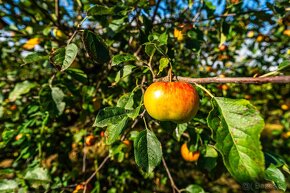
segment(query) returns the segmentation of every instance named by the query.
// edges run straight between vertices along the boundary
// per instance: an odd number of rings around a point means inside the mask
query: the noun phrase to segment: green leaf
[[[137,118],[139,114],[142,107],[142,103],[140,103],[139,106],[134,109],[129,111],[128,113],[128,117],[129,117],[134,120],[135,119]]]
[[[212,1],[205,1],[205,4],[209,9],[214,10],[216,9],[216,6],[214,6]]]
[[[153,132],[147,129],[140,132],[134,141],[134,148],[135,160],[138,166],[142,168],[145,171],[149,173],[153,171],[156,166],[161,162],[162,156],[162,149],[161,144]]]
[[[127,117],[127,112],[124,108],[118,107],[107,107],[105,108],[100,110],[97,116],[93,125],[95,127],[103,127],[107,126],[111,124],[114,125],[118,123],[125,117]]]
[[[180,139],[182,135],[186,130],[188,125],[187,123],[182,123],[184,124],[177,124],[177,126],[175,130],[174,135],[178,142],[179,140],[180,142]]]
[[[68,68],[66,72],[73,78],[78,81],[83,83],[87,83],[87,76],[84,71],[81,70],[76,68]]]
[[[215,133],[216,148],[222,155],[225,166],[235,179],[240,182],[252,181],[261,178],[264,174],[264,156],[261,150],[261,145],[259,140],[261,132],[264,126],[264,121],[258,111],[247,100],[241,99],[230,99],[219,97],[215,97],[212,101],[214,108],[208,118],[208,125]],[[219,125],[215,119],[215,121],[211,120],[214,114],[220,118]]]
[[[211,172],[217,165],[218,153],[213,146],[209,145],[206,146],[206,151],[204,156],[203,156],[201,161],[200,163],[201,167],[205,169],[209,172]]]
[[[65,106],[65,102],[63,102],[64,97],[64,93],[62,92],[60,88],[56,87],[52,87],[51,89],[48,85],[45,85],[40,91],[39,96],[40,104],[43,111],[48,111],[51,117],[52,116],[60,115],[63,113]]]
[[[26,56],[23,60],[25,63],[25,64],[32,63],[45,60],[49,59],[49,56],[45,55],[42,54],[44,53],[34,52]]]
[[[201,186],[194,184],[190,184],[192,185],[187,186],[185,189],[186,192],[191,193],[205,193],[205,192]]]
[[[37,84],[29,82],[30,81],[25,80],[24,82],[18,83],[17,83],[12,91],[12,92],[9,93],[9,99],[10,101],[14,101],[22,95],[27,93],[33,88],[37,86]]]
[[[42,186],[46,188],[48,188],[49,184],[51,181],[49,174],[47,169],[39,167],[37,167],[32,169],[31,169],[25,174],[24,179],[29,181],[32,185],[32,186],[36,188],[37,187]]]
[[[156,50],[156,46],[155,48],[154,44],[150,43],[151,44],[146,44],[145,47],[145,52],[148,56],[152,57],[150,56],[153,56]]]
[[[127,125],[127,123],[129,119],[128,117],[124,117],[121,121],[116,124],[113,125],[109,125],[106,131],[107,131],[107,134],[106,143],[109,145],[115,142],[120,136],[122,132]]]
[[[106,15],[110,15],[114,14],[114,8],[112,7],[108,8],[110,7],[99,5],[94,5],[94,6],[88,9],[87,12],[87,16],[95,16]]]
[[[161,34],[158,39],[159,39],[160,44],[158,45],[166,45],[167,44],[168,36],[166,32],[165,32]]]
[[[91,31],[87,30],[84,30],[82,39],[84,44],[85,48],[89,55],[92,59],[94,61],[101,64],[109,62],[111,58],[110,55],[109,50],[104,42],[101,37],[100,37]]]
[[[159,69],[159,70],[158,74],[162,72],[167,66],[168,68],[169,60],[170,59],[163,57],[162,57],[159,62],[160,62]]]
[[[134,92],[130,93],[129,95],[129,93],[125,94],[119,99],[117,103],[117,107],[121,107],[127,109],[127,110],[131,110],[133,109],[134,101]]]
[[[290,68],[290,60],[285,60],[287,61],[283,61],[283,62],[279,64],[278,69],[278,71],[282,71],[289,70]]]
[[[63,102],[64,96],[65,96],[63,92],[60,88],[56,87],[52,87],[51,89],[51,93],[53,101],[54,101],[59,113],[60,116],[63,112],[65,108],[65,102]]]
[[[2,193],[8,192],[6,193],[10,192],[8,193],[12,192],[16,192],[16,191],[18,188],[18,184],[15,180],[1,179],[0,182],[0,192],[4,192]]]
[[[221,31],[220,38],[220,42],[219,46],[223,45],[226,41],[226,37],[227,38],[225,34],[222,32]]]
[[[117,72],[117,74],[115,78],[115,81],[118,82],[123,78],[124,78],[131,74],[133,70],[135,67],[136,66],[130,65],[125,65],[121,70]]]
[[[136,57],[130,54],[117,54],[119,55],[115,55],[112,59],[112,66],[115,66],[125,62],[131,61],[135,61],[136,59]]]
[[[78,52],[78,47],[74,44],[72,43],[63,48],[59,48],[52,53],[50,57],[50,61],[55,65],[61,67],[61,71],[63,71],[65,70],[72,64],[76,57]]]
[[[286,180],[284,175],[275,165],[271,164],[270,165],[266,170],[265,173],[265,179],[270,181],[274,183],[277,188],[283,191],[286,191],[287,185]]]
[[[2,106],[0,106],[0,119],[3,118],[4,112],[4,107]]]

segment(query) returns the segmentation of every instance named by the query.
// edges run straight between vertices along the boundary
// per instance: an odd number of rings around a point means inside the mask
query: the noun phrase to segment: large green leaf
[[[23,94],[24,94],[28,93],[31,89],[35,87],[38,84],[32,83],[30,82],[26,80],[26,81],[19,83],[17,83],[12,91],[12,92],[9,93],[9,99],[10,101],[14,101]]]
[[[256,180],[262,177],[264,173],[264,158],[259,139],[260,138],[260,134],[264,126],[264,122],[258,111],[247,100],[241,99],[229,99],[220,97],[212,98],[213,108],[207,119],[209,126],[215,134],[216,148],[222,155],[225,166],[234,178],[241,182]],[[219,121],[217,121],[217,116],[219,117]]]
[[[48,188],[49,184],[51,181],[49,174],[47,169],[39,167],[38,167],[31,169],[25,174],[24,179],[29,181],[33,187],[38,188],[36,187],[42,186],[46,188]]]
[[[42,53],[36,52],[34,52],[26,56],[23,60],[26,64],[31,63],[32,63],[40,61],[46,60],[50,57],[46,55],[45,55]]]
[[[110,145],[111,144],[115,142],[120,136],[122,132],[126,126],[129,119],[128,117],[124,117],[121,121],[116,124],[112,125],[109,125],[106,131],[107,131],[106,134],[107,138],[106,139],[106,143]]]
[[[133,55],[129,54],[117,54],[119,55],[115,55],[112,59],[112,66],[115,66],[120,64],[124,62],[133,61],[137,60],[135,59],[137,58]]]
[[[118,123],[125,117],[127,117],[127,112],[124,108],[118,107],[107,107],[105,108],[100,110],[97,116],[93,125],[94,126],[99,127],[103,127],[107,126],[111,124],[114,125]]]
[[[50,61],[56,66],[60,67],[61,69],[61,71],[63,71],[65,70],[72,64],[76,57],[78,52],[78,47],[74,44],[72,43],[63,48],[59,48],[52,53],[50,57]]]
[[[271,181],[275,184],[275,186],[281,190],[286,191],[287,185],[286,180],[284,175],[275,165],[272,164],[266,169],[265,174],[265,179]]]
[[[84,30],[82,40],[83,38],[83,41],[85,48],[89,55],[92,59],[94,61],[101,64],[106,63],[111,59],[109,51],[106,45],[100,36],[97,35],[91,31],[87,30]]]
[[[159,164],[162,158],[162,149],[161,144],[153,132],[147,129],[140,132],[134,141],[134,148],[135,160],[138,166],[142,168],[145,171],[149,173],[153,171],[155,167]]]
[[[5,193],[16,192],[16,191],[18,187],[18,183],[16,181],[12,180],[5,179],[1,179],[0,182],[0,192]]]

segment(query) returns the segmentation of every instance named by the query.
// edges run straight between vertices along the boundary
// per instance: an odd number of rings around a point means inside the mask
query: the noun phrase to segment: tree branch
[[[110,155],[106,156],[102,162],[96,170],[85,182],[85,188],[87,185],[93,178],[96,174],[104,165],[108,160],[110,157]]]
[[[163,156],[162,158],[162,162],[165,169],[169,178],[173,192],[174,193],[175,193],[176,190],[178,193],[182,192],[177,188],[177,186],[175,184],[175,183],[168,168],[165,160]]]
[[[152,19],[151,20],[153,25],[158,9],[161,1],[162,0],[158,0],[153,14]]]
[[[257,78],[249,77],[230,77],[222,78],[218,77],[198,78],[194,78],[177,76],[173,78],[173,80],[182,81],[190,83],[206,84],[213,83],[229,83],[248,84],[255,84],[274,83],[282,84],[286,83],[290,83],[290,76],[283,76],[263,77],[255,77]],[[166,77],[158,78],[159,79],[154,79],[154,82],[159,81],[169,81],[167,75]]]
[[[59,7],[59,0],[55,0],[55,12],[58,24],[59,22],[60,24],[60,20]]]

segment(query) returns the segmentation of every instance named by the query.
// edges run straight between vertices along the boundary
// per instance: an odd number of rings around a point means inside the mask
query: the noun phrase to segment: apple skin
[[[197,92],[194,87],[190,84],[185,82],[155,82],[148,87],[145,92],[144,97],[144,104],[147,111],[150,116],[155,119],[161,121],[172,121],[178,123],[182,123],[190,121],[196,114],[198,110],[199,106],[199,97]]]

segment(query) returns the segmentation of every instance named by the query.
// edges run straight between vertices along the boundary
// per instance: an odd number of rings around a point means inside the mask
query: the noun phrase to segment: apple
[[[283,31],[283,34],[290,37],[290,29],[287,29]]]
[[[222,51],[226,51],[228,48],[228,46],[224,44],[223,44],[219,46],[219,50]]]
[[[93,135],[89,135],[85,138],[85,142],[87,146],[91,146],[95,143],[96,139]]]
[[[182,156],[184,160],[191,162],[197,161],[198,160],[200,156],[200,152],[198,151],[191,152],[188,147],[187,144],[188,143],[184,143],[181,147],[180,151]]]
[[[147,111],[150,116],[157,120],[162,121],[172,121],[178,123],[182,123],[190,121],[196,114],[198,110],[199,106],[199,97],[197,92],[194,87],[190,84],[185,82],[181,82],[156,82],[150,85],[146,90],[144,96],[144,104]]]

